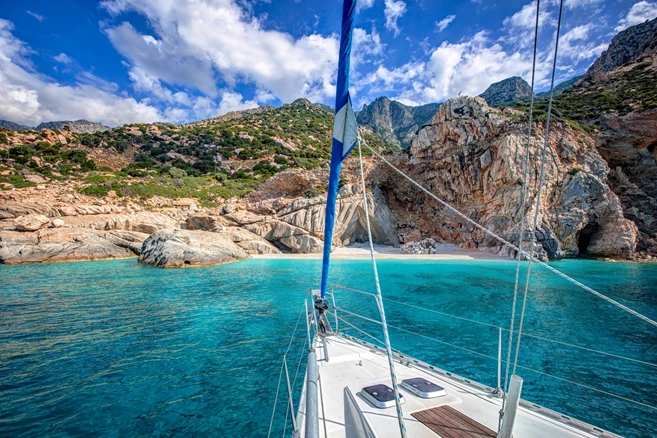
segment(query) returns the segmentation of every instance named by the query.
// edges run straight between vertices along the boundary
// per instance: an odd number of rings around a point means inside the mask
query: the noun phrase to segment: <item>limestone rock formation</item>
[[[282,250],[300,253],[322,252],[323,246],[326,196],[318,196],[310,198],[302,197],[285,198],[276,191],[287,186],[279,180],[291,177],[295,179],[299,176],[296,172],[291,172],[287,175],[278,175],[249,196],[243,204],[228,204],[231,208],[224,208],[226,218],[230,220],[236,225],[264,238]],[[333,246],[346,246],[355,242],[363,242],[367,240],[365,217],[362,192],[358,184],[347,184],[339,189],[333,241]],[[399,245],[396,229],[397,220],[388,207],[379,189],[375,187],[368,195],[368,201],[373,238],[376,243],[395,246]],[[312,183],[304,183],[312,187]]]
[[[527,141],[525,124],[513,124],[507,113],[489,107],[482,98],[462,97],[446,101],[427,127],[421,129],[411,149],[410,159],[400,155],[394,162],[436,195],[454,206],[463,213],[514,243],[518,242],[522,185],[528,183],[528,194],[525,230],[529,229],[537,194],[544,126],[540,125],[534,130],[530,147],[530,166],[527,182],[523,181],[523,157]],[[534,252],[543,258],[556,258],[581,254],[629,257],[633,255],[637,234],[634,224],[624,218],[619,200],[607,184],[608,167],[596,150],[593,139],[585,134],[558,123],[553,123],[548,144],[544,185],[539,212],[540,225],[535,236],[527,236],[535,243]],[[469,248],[483,248],[502,253],[506,251],[499,243],[468,224],[409,184],[388,171],[381,169],[378,184],[383,188],[392,210],[400,220],[399,229],[402,242],[417,241],[428,237]]]
[[[214,265],[248,258],[248,254],[240,248],[227,236],[222,233],[214,233],[196,230],[165,229],[153,233],[143,244],[139,262],[165,268],[201,266]]]
[[[228,237],[248,254],[279,254],[281,251],[264,238],[245,229],[235,226],[235,223],[221,216],[204,214],[196,214],[188,218],[185,224],[185,228],[191,230],[200,230],[223,233]]]
[[[15,228],[19,231],[36,231],[49,225],[51,221],[45,216],[37,214],[28,214],[30,215],[16,217],[13,222]]]
[[[117,231],[103,231],[65,228],[57,229],[48,228],[35,233],[28,233],[12,231],[0,231],[0,263],[11,264],[65,261],[93,260],[127,258],[135,256],[134,246],[141,243],[147,236],[143,234]]]

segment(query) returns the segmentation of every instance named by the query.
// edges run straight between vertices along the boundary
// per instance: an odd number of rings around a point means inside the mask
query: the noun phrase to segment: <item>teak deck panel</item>
[[[496,437],[497,433],[462,413],[449,406],[439,406],[410,414],[423,424],[444,438],[483,438]]]

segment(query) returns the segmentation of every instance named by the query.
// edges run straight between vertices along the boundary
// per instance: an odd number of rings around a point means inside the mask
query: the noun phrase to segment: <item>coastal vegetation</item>
[[[273,175],[291,168],[311,170],[327,163],[330,159],[333,123],[333,112],[329,107],[300,99],[279,108],[268,106],[229,114],[221,117],[183,125],[161,124],[132,124],[102,131],[78,134],[65,131],[68,136],[66,143],[46,141],[40,133],[27,131],[35,140],[31,143],[11,145],[0,159],[5,166],[14,170],[11,174],[0,176],[4,189],[26,187],[34,184],[23,177],[29,173],[53,180],[70,180],[80,182],[79,192],[103,198],[112,190],[119,197],[146,197],[159,196],[175,198],[195,197],[205,205],[210,205],[218,198],[242,197]],[[397,148],[369,130],[364,130],[363,135],[368,144],[378,149],[390,152]],[[111,167],[97,164],[89,155],[103,155],[112,154],[122,157],[123,165]],[[1,132],[0,142],[8,143],[11,131]],[[325,192],[325,188],[318,186],[309,191],[309,196]],[[52,130],[56,136],[61,136],[62,131]],[[363,155],[370,156],[371,152],[364,150]]]

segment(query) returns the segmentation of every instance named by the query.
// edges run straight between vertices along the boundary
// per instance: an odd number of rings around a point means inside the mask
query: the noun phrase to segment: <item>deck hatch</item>
[[[444,388],[423,378],[410,378],[402,381],[401,386],[410,392],[422,398],[429,399],[446,395],[446,392]]]
[[[361,394],[365,400],[366,400],[375,407],[383,409],[384,408],[395,406],[395,398],[393,389],[383,383],[362,388]],[[405,402],[404,397],[400,394],[401,403]]]

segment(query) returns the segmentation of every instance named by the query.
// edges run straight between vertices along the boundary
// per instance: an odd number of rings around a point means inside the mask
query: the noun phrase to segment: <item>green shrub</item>
[[[187,172],[185,170],[177,168],[178,167],[171,167],[168,171],[169,175],[174,178],[182,178],[186,176],[187,176]]]

